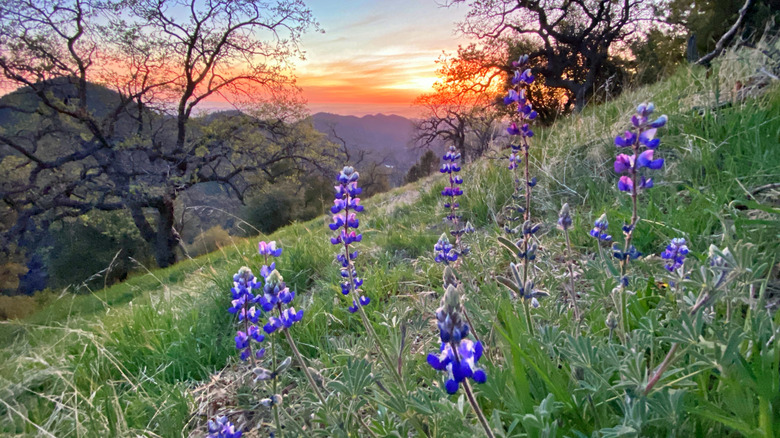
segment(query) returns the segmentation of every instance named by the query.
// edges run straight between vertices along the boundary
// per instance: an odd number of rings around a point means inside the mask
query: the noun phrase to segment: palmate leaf
[[[342,379],[329,382],[328,386],[331,391],[337,392],[349,397],[358,397],[365,393],[368,386],[372,385],[375,379],[371,373],[371,365],[364,359],[355,360],[351,358],[348,362]]]

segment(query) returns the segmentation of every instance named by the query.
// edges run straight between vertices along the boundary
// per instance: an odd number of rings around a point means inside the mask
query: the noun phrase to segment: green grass
[[[656,175],[657,187],[643,196],[636,245],[645,254],[659,254],[671,237],[686,236],[694,258],[705,260],[708,245],[750,241],[753,271],[745,274],[744,283],[760,287],[768,269],[757,266],[777,262],[780,228],[776,208],[759,196],[752,205],[746,191],[780,180],[780,91],[776,86],[762,97],[717,110],[692,110],[693,106],[712,101],[713,80],[699,70],[682,70],[665,82],[641,89],[540,130],[533,144],[533,173],[539,177],[533,215],[547,224],[542,232],[537,282],[552,295],[533,315],[540,329],[533,337],[525,332],[522,309],[494,279],[505,274],[511,257],[495,244],[502,208],[511,194],[511,176],[498,161],[481,161],[464,167],[462,210],[478,231],[468,238],[473,252],[460,269],[469,295],[466,307],[487,350],[488,383],[477,387],[478,397],[492,424],[509,436],[542,436],[556,428],[550,436],[651,436],[677,430],[680,436],[764,436],[769,427],[780,431],[775,357],[768,356],[779,321],[767,313],[747,311],[746,305],[716,309],[718,318],[733,312],[723,331],[705,332],[709,343],[693,347],[681,363],[689,373],[646,399],[634,396],[644,371],[661,362],[679,311],[675,298],[654,286],[664,271],[655,259],[637,265],[629,311],[635,349],[625,349],[605,326],[614,281],[601,271],[588,232],[594,219],[606,211],[615,236],[630,213],[629,199],[616,190],[613,137],[625,127],[636,102],[651,100],[670,118],[658,154],[666,159],[666,167]],[[255,238],[225,248],[84,296],[65,295],[29,318],[0,324],[0,433],[9,435],[100,436],[183,436],[202,426],[209,409],[196,405],[191,389],[222,369],[234,369],[233,318],[227,312],[232,274],[242,265],[259,268]],[[441,376],[426,364],[424,355],[439,348],[431,318],[441,292],[441,267],[432,262],[432,247],[445,228],[439,192],[443,183],[435,177],[368,199],[360,224],[364,234],[358,268],[372,302],[368,315],[394,357],[398,352],[402,325],[406,333],[403,371],[410,388],[407,394],[390,387],[391,396],[360,380],[361,360],[367,360],[375,377],[388,376],[357,316],[347,313],[325,217],[288,226],[265,238],[280,242],[285,252],[276,264],[297,295],[295,307],[307,309],[304,322],[291,330],[304,356],[330,386],[345,385],[356,397],[333,391],[324,414],[342,426],[302,431],[312,407],[301,372],[295,367],[282,381],[289,389],[285,414],[288,433],[332,435],[363,433],[352,414],[361,410],[378,435],[426,431],[431,436],[473,436],[480,431],[463,398],[444,394]],[[575,218],[572,238],[582,275],[578,280],[586,312],[582,338],[571,337],[574,323],[565,302],[562,236],[553,227],[562,201],[571,203]],[[252,402],[267,395],[268,387],[239,384],[231,402],[252,413],[235,417],[266,429],[269,416]],[[714,360],[712,351],[731,342],[724,333],[739,336],[740,361]]]

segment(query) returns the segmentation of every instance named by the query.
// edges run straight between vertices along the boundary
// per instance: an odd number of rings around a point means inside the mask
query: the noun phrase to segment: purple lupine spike
[[[654,158],[654,152],[660,144],[660,139],[656,138],[658,128],[664,127],[668,120],[668,116],[662,115],[650,123],[649,118],[655,110],[655,105],[651,103],[644,103],[637,106],[636,113],[631,117],[632,130],[626,131],[624,135],[615,137],[615,143],[617,147],[632,147],[634,155],[619,154],[616,158],[614,165],[615,173],[629,173],[620,177],[618,183],[618,190],[634,194],[637,189],[647,189],[653,187],[653,180],[640,173],[640,169],[657,170],[663,168],[664,158]],[[640,152],[641,147],[648,148]]]
[[[259,284],[255,282],[255,278],[251,270],[247,267],[241,267],[237,273],[233,275],[233,287],[231,290],[232,300],[227,312],[238,315],[238,321],[243,330],[237,330],[235,338],[236,349],[240,351],[240,359],[246,361],[252,354],[252,341],[259,343],[263,341],[263,338],[256,335],[257,327],[253,324],[257,324],[260,316],[260,311],[254,306],[250,306],[250,304],[256,302],[257,297],[253,294],[254,289],[259,289]],[[278,252],[274,245],[269,251],[274,254]],[[264,247],[260,245],[261,251]]]
[[[363,191],[356,185],[360,175],[351,167],[345,165],[338,177],[339,184],[336,188],[336,203],[343,201],[337,215],[333,217],[333,223],[329,224],[331,230],[338,231],[338,235],[330,239],[333,245],[343,245],[344,250],[335,256],[341,267],[341,275],[345,280],[340,283],[342,294],[349,295],[354,292],[358,297],[357,301],[353,300],[353,306],[349,308],[350,312],[358,311],[357,305],[366,305],[371,301],[360,295],[359,287],[364,283],[357,275],[353,262],[358,256],[358,251],[350,248],[351,244],[362,241],[362,235],[355,232],[361,225],[356,213],[362,212],[364,208],[356,196]],[[446,163],[439,169],[443,173],[453,172],[453,166]],[[294,322],[296,316],[289,313],[287,319]]]
[[[241,438],[242,434],[241,430],[236,430],[236,427],[230,422],[226,416],[220,416],[213,420],[209,420],[207,425],[209,434],[208,433],[208,438]]]
[[[665,267],[669,272],[672,272],[683,266],[686,256],[689,251],[684,238],[673,238],[660,257],[671,262],[665,265]]]
[[[598,239],[602,241],[612,241],[612,236],[608,234],[608,223],[606,214],[602,214],[594,223],[594,226],[590,233],[591,236]]]

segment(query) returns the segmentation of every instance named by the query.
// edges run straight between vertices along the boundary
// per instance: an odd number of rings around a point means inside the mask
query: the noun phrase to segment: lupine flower
[[[614,257],[620,260],[634,260],[640,257],[642,253],[638,251],[634,245],[630,245],[627,251],[624,251],[616,242],[612,248],[613,253]]]
[[[636,131],[626,131],[624,135],[615,137],[615,145],[620,148],[631,147],[634,153],[632,155],[620,154],[615,158],[614,169],[616,173],[629,173],[621,176],[618,182],[618,190],[632,193],[637,189],[645,189],[653,187],[653,181],[640,173],[640,169],[658,170],[663,167],[664,162],[662,158],[654,159],[654,150],[660,145],[660,140],[656,137],[657,129],[665,125],[668,119],[665,114],[651,122],[649,118],[655,108],[652,103],[638,105],[636,114],[632,118],[632,124]],[[648,148],[640,154],[639,150],[642,146]],[[638,178],[638,187],[634,187],[634,181]]]
[[[228,309],[228,313],[237,314],[239,322],[243,322],[244,330],[237,331],[235,338],[236,349],[240,351],[240,356],[241,360],[246,361],[252,353],[251,339],[258,343],[263,342],[264,338],[258,331],[257,325],[260,315],[260,311],[254,306],[249,307],[250,303],[255,303],[257,299],[253,291],[260,288],[251,270],[247,267],[242,267],[233,277],[234,285],[231,289],[232,298],[231,305]],[[265,349],[257,349],[255,352],[255,358],[262,358],[265,352]]]
[[[441,343],[439,354],[430,353],[427,357],[427,361],[435,370],[447,372],[447,379],[445,383],[445,389],[450,394],[456,393],[460,383],[467,378],[471,378],[478,383],[484,383],[487,377],[483,369],[477,367],[477,363],[483,353],[483,348],[480,342],[473,342],[467,338],[470,332],[469,327],[461,311],[460,296],[462,292],[462,286],[458,285],[453,272],[450,267],[446,267],[444,274],[445,293],[441,301],[441,305],[436,311],[436,317]]]
[[[281,256],[282,248],[276,248],[276,242],[272,241],[267,243],[265,241],[261,241],[258,245],[260,255],[268,256],[277,257]]]
[[[464,180],[457,174],[461,169],[459,162],[462,156],[454,146],[450,146],[448,150],[443,157],[444,163],[441,165],[440,172],[447,175],[447,184],[440,194],[446,198],[444,207],[449,210],[446,219],[452,223],[452,228],[449,233],[456,238],[454,248],[451,252],[452,246],[443,254],[441,259],[437,254],[437,262],[455,261],[458,257],[468,254],[469,248],[463,245],[461,241],[461,236],[474,230],[472,226],[467,223],[465,227],[461,223],[462,216],[458,214],[459,204],[457,197],[463,195],[463,191],[460,186]],[[440,253],[441,248],[435,250]]]
[[[569,229],[572,225],[573,221],[570,212],[570,208],[568,203],[564,203],[559,213],[558,224],[558,228],[565,231]]]
[[[673,272],[683,265],[685,258],[689,251],[684,238],[673,238],[660,257],[671,262],[665,265],[665,267],[669,272]]]
[[[602,241],[612,241],[612,236],[608,234],[607,235],[608,223],[606,214],[602,214],[594,223],[594,226],[590,233],[591,236],[598,239]]]
[[[442,234],[437,242],[434,247],[435,257],[434,259],[436,263],[442,263],[447,264],[450,262],[455,262],[458,258],[458,253],[457,253],[447,237],[446,234]]]
[[[439,329],[441,342],[444,343],[452,342],[457,343],[462,339],[468,336],[469,332],[469,327],[465,319],[460,310],[461,306],[460,299],[461,293],[458,286],[453,281],[445,285],[445,293],[442,298],[440,307],[436,309],[437,328]],[[445,269],[445,277],[448,276],[449,267]],[[454,275],[450,269],[450,278],[454,279]]]
[[[464,194],[460,186],[463,182],[462,178],[457,174],[461,169],[459,162],[461,155],[454,146],[450,146],[448,150],[443,157],[444,163],[441,165],[440,172],[448,175],[448,184],[441,192],[442,196],[451,198],[445,204],[445,208],[451,209],[450,216],[454,215],[454,211],[459,208],[459,204],[455,198]],[[451,221],[453,218],[448,216]]]
[[[360,296],[359,300],[360,306],[365,306],[369,304],[370,302],[370,298],[364,296]],[[350,313],[354,313],[358,311],[358,305],[353,299],[353,305],[347,308]]]
[[[284,282],[282,276],[277,270],[273,270],[265,279],[265,283],[263,287],[263,294],[256,299],[267,313],[275,308],[279,311],[279,317],[271,316],[268,319],[268,323],[264,325],[263,329],[266,333],[270,334],[279,329],[285,328],[289,328],[296,322],[300,321],[303,316],[303,310],[296,312],[293,307],[285,308],[295,297],[295,292],[291,292]]]
[[[538,308],[539,306],[538,298],[548,297],[549,293],[535,289],[535,284],[533,280],[529,279],[524,284],[520,273],[520,265],[514,263],[510,263],[510,270],[512,274],[513,282],[516,288],[520,292],[520,297],[525,301],[529,301],[534,308]]]
[[[331,239],[332,245],[344,245],[344,251],[335,256],[341,267],[341,275],[344,280],[340,283],[343,295],[348,295],[354,291],[358,298],[353,300],[352,305],[347,309],[352,313],[356,312],[359,306],[369,305],[370,301],[368,297],[361,295],[362,291],[360,287],[364,281],[358,276],[354,266],[354,260],[358,259],[359,251],[350,249],[350,244],[362,241],[362,234],[358,234],[355,230],[359,227],[360,223],[356,213],[362,212],[364,208],[360,203],[360,199],[355,197],[363,191],[356,185],[360,174],[350,166],[345,166],[337,177],[339,185],[335,186],[336,191],[334,205],[331,209],[333,216],[333,222],[329,225],[331,229],[340,233]],[[448,166],[446,170],[450,172],[457,171]]]
[[[226,416],[220,416],[213,420],[208,420],[208,438],[240,438],[242,434],[241,430],[237,431],[234,425],[230,422]]]
[[[477,362],[481,358],[483,351],[483,347],[479,341],[475,342],[465,339],[457,343],[442,343],[439,355],[429,354],[427,358],[428,363],[437,371],[447,371],[447,379],[445,382],[445,389],[450,394],[455,394],[459,388],[459,384],[467,378],[471,378],[477,383],[485,383],[487,379],[486,372],[482,369],[477,367]],[[456,344],[457,356],[455,355],[455,351],[452,346]]]

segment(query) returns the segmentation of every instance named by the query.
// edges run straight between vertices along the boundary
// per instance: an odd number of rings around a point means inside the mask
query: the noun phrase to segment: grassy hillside
[[[512,256],[497,245],[503,207],[512,193],[512,180],[503,160],[485,159],[464,167],[461,209],[478,231],[466,238],[473,251],[458,270],[467,290],[466,308],[485,349],[486,384],[474,386],[481,405],[498,436],[763,436],[780,431],[778,316],[750,304],[756,295],[772,306],[780,233],[776,190],[750,194],[755,188],[780,181],[780,90],[776,85],[758,97],[723,106],[735,76],[724,68],[707,78],[703,70],[684,70],[662,83],[637,90],[539,131],[533,141],[533,172],[538,178],[533,215],[544,222],[536,268],[537,284],[551,295],[533,313],[538,329],[533,336],[525,332],[521,307],[494,278],[506,274]],[[232,276],[243,264],[258,270],[257,237],[164,270],[157,270],[88,296],[63,296],[27,319],[0,324],[0,431],[6,435],[81,436],[177,436],[203,433],[206,418],[223,412],[252,435],[265,436],[272,421],[270,411],[256,402],[270,393],[267,384],[248,385],[234,349],[235,316],[228,314]],[[439,349],[433,314],[441,295],[442,267],[433,261],[432,247],[446,229],[440,192],[445,182],[438,176],[368,199],[360,221],[363,234],[357,266],[372,304],[365,309],[393,358],[403,344],[404,390],[393,385],[358,317],[347,312],[326,217],[286,227],[263,240],[277,240],[285,250],[276,265],[297,296],[296,307],[305,309],[305,319],[290,331],[329,395],[326,407],[318,407],[298,366],[281,378],[286,395],[281,417],[287,436],[364,436],[369,428],[375,436],[474,436],[482,433],[463,395],[447,396],[442,387],[443,377],[426,363],[426,355]],[[632,344],[621,345],[604,323],[614,304],[611,293],[616,281],[604,273],[589,231],[596,217],[607,212],[617,237],[620,224],[630,218],[630,199],[617,191],[612,162],[615,155],[614,136],[625,129],[637,102],[651,101],[670,119],[657,154],[666,158],[666,167],[656,175],[656,187],[643,196],[635,243],[645,257],[634,266],[629,320]],[[729,246],[745,261],[739,287],[715,306],[698,345],[687,350],[655,392],[645,398],[636,392],[670,347],[681,301],[667,285],[659,255],[671,237],[686,237],[692,258],[705,264],[708,245]],[[575,326],[565,290],[564,239],[554,226],[562,202],[572,205],[577,284],[584,316],[580,337],[573,336]],[[729,348],[738,352],[742,362],[724,359]],[[277,345],[279,359],[290,353]],[[383,389],[371,382],[380,377]]]

